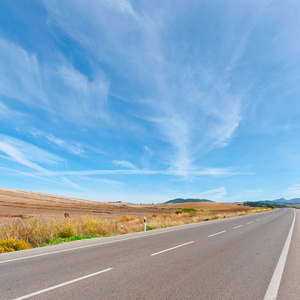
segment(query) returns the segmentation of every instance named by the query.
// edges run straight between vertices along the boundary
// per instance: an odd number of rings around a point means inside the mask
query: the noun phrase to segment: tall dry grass
[[[118,220],[109,220],[95,219],[88,216],[74,218],[67,218],[63,221],[55,220],[50,220],[42,218],[28,219],[21,219],[17,218],[9,222],[4,222],[0,223],[0,240],[14,239],[16,241],[23,241],[31,245],[31,247],[37,247],[49,243],[55,239],[76,237],[81,236],[109,236],[142,231],[144,221],[142,217],[133,218],[133,217],[124,216]],[[147,229],[153,229],[206,221],[214,219],[225,218],[246,214],[250,211],[226,211],[218,213],[197,211],[193,212],[183,212],[160,215],[147,216]]]

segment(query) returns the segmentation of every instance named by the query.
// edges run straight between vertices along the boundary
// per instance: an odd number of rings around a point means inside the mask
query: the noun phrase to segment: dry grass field
[[[253,208],[239,205],[207,202],[199,202],[180,204],[156,205],[140,205],[129,203],[109,203],[63,197],[38,193],[4,189],[0,189],[0,252],[14,251],[33,247],[85,238],[115,235],[139,231],[143,231],[143,217],[146,216],[147,222],[147,230],[212,220],[221,218],[225,218],[252,213]],[[256,212],[262,208],[254,208]]]
[[[72,218],[87,215],[94,218],[111,219],[117,219],[124,215],[132,217],[140,217],[145,215],[147,216],[155,213],[164,214],[162,213],[172,212],[172,209],[158,212],[153,206],[149,206],[126,203],[110,203],[70,198],[40,193],[12,190],[0,188],[0,218],[16,218],[14,217],[25,219],[40,217],[47,218],[63,219],[65,213],[69,214]]]

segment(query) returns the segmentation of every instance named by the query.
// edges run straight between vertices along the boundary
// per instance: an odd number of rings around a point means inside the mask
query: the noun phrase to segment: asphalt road
[[[278,209],[270,212],[175,227],[114,237],[82,241],[0,255],[0,299],[147,299],[265,299],[300,300],[300,219],[299,210],[285,209]]]

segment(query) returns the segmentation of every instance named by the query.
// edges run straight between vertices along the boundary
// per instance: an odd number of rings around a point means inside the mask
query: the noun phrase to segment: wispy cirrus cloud
[[[62,150],[63,150],[76,155],[82,155],[86,153],[86,152],[83,145],[79,143],[67,141],[60,138],[56,137],[51,133],[49,133],[39,130],[32,130],[31,129],[30,134],[36,138],[43,138],[47,140],[47,142],[48,142],[56,146]]]
[[[136,169],[116,169],[114,170],[92,170],[70,171],[48,171],[48,176],[85,176],[106,175],[162,175],[183,176],[182,171],[180,170],[158,170]],[[220,176],[225,177],[223,176],[246,175],[251,175],[251,173],[248,173],[236,171],[229,168],[228,169],[224,168],[205,168],[205,169],[189,171],[186,175],[193,176],[216,176],[216,177]]]
[[[91,56],[98,61],[109,64],[113,73],[127,83],[129,88],[135,87],[129,91],[131,104],[135,105],[135,109],[130,114],[151,123],[159,138],[169,146],[164,149],[164,154],[170,167],[183,173],[193,169],[200,156],[213,149],[226,146],[230,141],[242,118],[242,109],[244,94],[231,88],[231,76],[237,62],[242,57],[244,48],[241,44],[237,53],[226,52],[217,64],[209,61],[206,53],[201,53],[201,48],[197,48],[197,42],[190,51],[182,51],[192,47],[183,35],[169,38],[166,44],[165,39],[168,30],[182,30],[172,15],[176,15],[185,18],[185,7],[176,6],[171,8],[174,14],[170,14],[170,6],[166,4],[161,6],[159,11],[153,9],[149,3],[149,9],[136,6],[130,1],[114,2],[108,3],[104,1],[98,3],[90,2],[86,5],[79,1],[64,2],[64,10],[61,6],[61,2],[54,1],[46,3],[51,22],[59,26],[74,40],[82,45]],[[146,88],[147,93],[141,94],[139,90],[134,92],[138,84]],[[241,43],[239,37],[231,37],[233,46]],[[81,21],[80,15],[84,12],[90,16],[89,20]],[[114,26],[110,26],[112,17],[120,20]],[[230,62],[225,71],[221,63]],[[249,36],[249,30],[244,33],[245,39]],[[121,89],[116,83],[115,90]],[[178,48],[178,43],[182,44],[182,48]],[[69,10],[67,15],[61,13]],[[199,35],[203,34],[200,29]]]
[[[18,111],[11,108],[5,104],[0,100],[0,112],[1,120],[8,120],[9,122],[13,121],[14,123],[16,122],[20,122],[20,119],[26,115],[24,112]]]
[[[35,55],[29,53],[19,46],[0,37],[0,55],[2,58],[0,62],[0,95],[12,98],[15,101],[20,101],[25,104],[36,107],[37,106],[47,106],[47,100],[45,96],[41,76],[41,72],[39,63]]]
[[[221,187],[216,189],[210,190],[209,190],[193,195],[194,198],[207,199],[215,201],[222,199],[225,195],[226,196],[227,191],[225,187]]]
[[[95,73],[94,78],[89,78],[74,67],[67,61],[63,58],[59,52],[53,54],[51,62],[47,60],[40,62],[37,57],[20,46],[0,37],[0,56],[4,58],[0,62],[0,95],[7,97],[26,106],[30,110],[35,108],[52,115],[55,119],[59,118],[65,121],[80,125],[91,126],[99,125],[99,122],[107,119],[106,107],[108,91],[110,84],[100,71]],[[10,109],[8,103],[1,105],[3,109]]]
[[[58,64],[49,68],[45,68],[46,76],[48,80],[46,89],[48,94],[51,99],[51,105],[50,110],[53,115],[59,114],[64,120],[84,125],[88,127],[92,126],[97,126],[107,119],[106,107],[109,88],[110,84],[100,71],[95,77],[96,78],[90,79],[64,60],[62,60],[60,67]]]
[[[7,160],[13,161],[19,164],[29,168],[37,171],[44,175],[48,173],[48,170],[41,166],[40,164],[51,165],[56,165],[62,162],[64,160],[59,157],[36,146],[21,140],[6,135],[0,134],[0,151],[5,154],[0,156]]]
[[[135,165],[130,162],[131,161],[123,160],[113,160],[113,164],[117,166],[131,169],[136,169]]]
[[[283,197],[287,199],[296,198],[300,198],[300,184],[296,184],[288,188],[284,191],[283,192]]]

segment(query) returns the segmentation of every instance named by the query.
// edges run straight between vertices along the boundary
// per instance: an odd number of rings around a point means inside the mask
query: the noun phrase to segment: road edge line
[[[275,300],[277,297],[285,265],[290,245],[292,237],[294,227],[296,219],[296,214],[294,210],[294,218],[291,226],[285,243],[279,259],[277,264],[265,295],[264,300]]]

